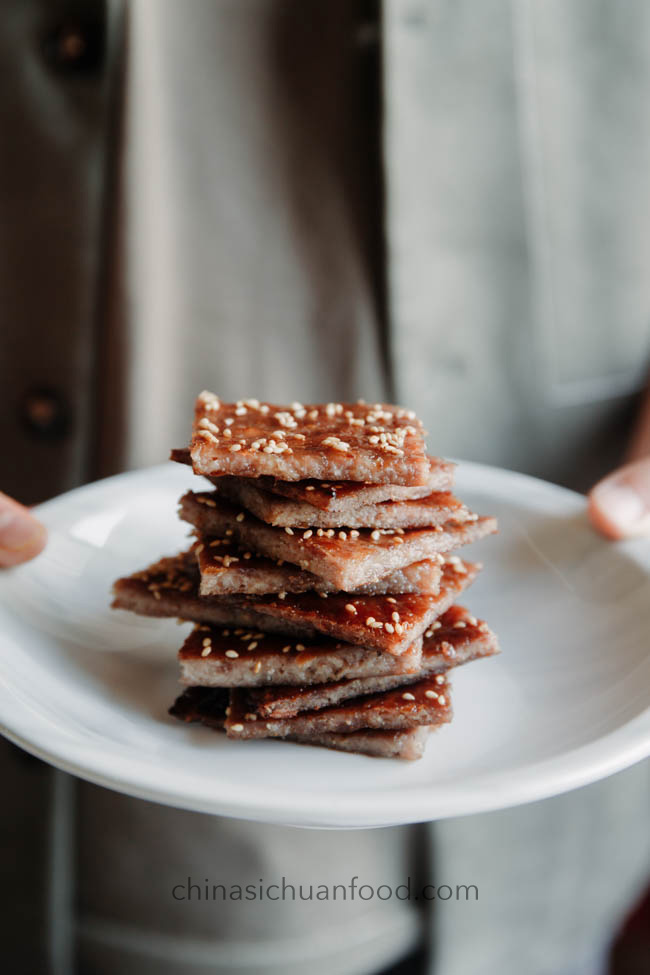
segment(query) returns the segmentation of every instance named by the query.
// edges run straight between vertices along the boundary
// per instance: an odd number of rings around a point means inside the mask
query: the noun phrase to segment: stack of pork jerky
[[[211,481],[212,490],[185,493],[180,502],[180,517],[195,527],[196,539],[190,550],[115,582],[113,606],[152,616],[174,616],[197,624],[179,652],[182,682],[189,686],[170,709],[177,718],[224,730],[231,738],[281,738],[372,755],[413,759],[421,756],[428,732],[452,720],[448,671],[454,666],[497,653],[497,640],[487,625],[454,603],[481,568],[450,553],[496,530],[496,519],[474,515],[452,494],[453,464],[426,455],[422,426],[411,411],[377,403],[275,406],[250,399],[227,405],[207,391],[198,396],[191,446],[171,455]]]

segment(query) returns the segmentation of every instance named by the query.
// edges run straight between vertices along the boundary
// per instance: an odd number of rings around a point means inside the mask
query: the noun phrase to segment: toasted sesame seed
[[[230,452],[237,452],[241,450],[242,449],[242,445],[238,443],[234,444],[232,444],[229,449]]]
[[[442,706],[445,706],[447,702],[446,703],[446,698],[445,696],[441,694],[438,698],[438,704]]]
[[[244,521],[245,519],[245,514],[244,512],[240,512],[236,517],[236,521],[240,523]]]
[[[228,428],[225,428],[223,432],[223,436],[227,438],[231,438],[232,436],[232,430]]]
[[[442,627],[442,623],[438,620],[437,619],[432,625],[431,629],[434,631],[438,630]]]
[[[291,646],[289,645],[287,645],[282,648],[282,652],[285,653],[289,652],[291,650]]]
[[[390,603],[395,604],[397,603],[397,600],[393,597],[387,597],[387,601]]]
[[[439,696],[438,695],[436,691],[430,689],[425,691],[425,697],[431,699],[435,699]]]
[[[225,656],[229,658],[234,659],[239,657],[239,653],[233,649],[229,649],[225,652]]]
[[[257,640],[253,640],[248,646],[247,650],[251,651],[257,648],[258,646],[258,642]]]
[[[347,540],[347,533],[344,531],[339,531],[338,534],[338,538],[343,541]]]
[[[435,680],[438,685],[443,685],[445,682],[445,677],[440,674],[436,676]]]
[[[355,539],[359,537],[360,533],[358,530],[354,529],[350,531],[350,538],[351,538]]]
[[[406,692],[402,694],[402,698],[405,700],[411,701],[415,701],[415,695],[409,692]]]
[[[305,650],[305,646],[302,644],[296,644],[295,649],[300,652]]]
[[[291,535],[295,534],[294,533],[292,528],[288,526],[286,526],[284,530],[286,534]]]
[[[201,543],[196,547],[195,552],[197,555],[201,553],[204,549],[204,547],[205,547],[203,543]]]
[[[372,531],[370,536],[373,541],[378,541],[381,537],[381,533],[380,531],[376,529]]]
[[[308,539],[312,537],[313,533],[312,529],[307,529],[309,530],[304,531],[302,537],[304,539]]]
[[[392,634],[394,631],[394,627],[392,623],[384,623],[384,628],[387,632]]]
[[[256,721],[258,716],[257,715],[257,714],[250,712],[252,713],[246,713],[245,716],[245,720],[250,722],[251,721]]]
[[[211,645],[206,645],[208,646],[204,646],[201,652],[201,657],[206,657],[211,653],[212,649]]]
[[[211,638],[209,637],[207,637],[202,640],[202,644],[203,646],[207,646],[211,644]]]
[[[402,623],[398,622],[399,623],[395,623],[395,630],[396,634],[401,635],[402,635],[404,628]]]
[[[261,667],[262,667],[261,661],[258,660],[255,664],[254,667],[254,673],[258,673],[261,671]]]
[[[238,733],[242,732],[244,729],[244,725],[240,723],[237,723],[230,726],[230,730],[233,732]]]
[[[355,606],[351,603],[349,603],[345,605],[345,610],[352,615],[356,615],[357,614],[357,610]]]
[[[279,599],[282,600],[284,600],[285,599],[287,594],[286,591],[282,591],[277,594]]]
[[[400,620],[400,616],[398,612],[394,611],[391,615],[392,620],[395,622],[399,622]]]
[[[365,620],[365,625],[368,626],[372,627],[375,622],[375,621],[374,617],[370,616]]]
[[[307,491],[314,491],[315,489],[316,488],[312,485],[308,485],[305,489]]]
[[[460,620],[453,624],[453,628],[466,628],[466,624],[464,621]]]

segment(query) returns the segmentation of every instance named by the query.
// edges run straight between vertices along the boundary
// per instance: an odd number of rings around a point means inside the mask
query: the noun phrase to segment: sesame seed
[[[250,722],[251,721],[256,721],[257,719],[257,714],[253,713],[246,713],[245,716],[245,720]]]
[[[344,541],[347,540],[347,533],[344,531],[339,531],[338,536],[339,539]]]
[[[245,519],[245,514],[244,512],[240,512],[236,517],[236,521],[240,523],[244,521]]]
[[[399,623],[395,623],[395,630],[396,634],[401,635],[402,635],[404,627],[403,627],[402,623],[398,622]]]
[[[195,552],[197,555],[201,553],[204,549],[204,547],[205,547],[203,543],[201,543],[196,547]]]
[[[380,531],[376,529],[372,531],[370,536],[373,541],[378,541],[381,537],[381,535]]]
[[[356,607],[351,603],[349,603],[345,605],[345,610],[352,615],[356,615],[357,613]]]
[[[393,597],[387,597],[387,601],[390,603],[395,604],[397,603],[397,600]]]
[[[232,452],[237,452],[241,450],[242,448],[241,444],[237,443],[230,446],[229,451]]]
[[[251,651],[257,648],[258,646],[258,642],[257,640],[253,640],[248,646],[248,650]]]
[[[443,675],[440,674],[436,676],[435,680],[438,685],[442,685],[445,683],[445,679]]]
[[[307,491],[314,491],[315,489],[316,488],[312,485],[308,485],[305,489]]]
[[[278,593],[278,597],[280,600],[284,600],[285,599],[287,594],[286,591],[282,591]]]
[[[402,694],[402,698],[405,700],[411,701],[415,701],[415,697],[412,693],[408,692]]]
[[[366,619],[365,624],[367,626],[372,627],[375,622],[375,618],[371,616]]]
[[[439,696],[438,695],[436,691],[430,689],[426,691],[425,692],[425,697],[431,699],[435,699]]]
[[[212,649],[211,645],[206,645],[208,646],[204,646],[201,652],[201,657],[206,657],[211,653]]]
[[[285,530],[285,533],[289,535],[293,535],[294,533],[292,528],[287,526],[286,526],[284,530]]]
[[[466,623],[460,620],[456,622],[453,625],[454,628],[466,628]]]
[[[296,648],[295,646],[296,651],[303,651],[305,650],[305,646],[302,644],[296,644]]]
[[[313,533],[312,529],[307,529],[309,530],[304,531],[302,537],[304,539],[308,539],[312,537]]]
[[[207,637],[202,640],[202,644],[203,646],[207,646],[211,645],[211,638],[209,637]]]
[[[289,645],[287,645],[282,648],[282,652],[285,653],[289,652],[291,650],[291,646]]]
[[[227,438],[231,438],[232,436],[232,432],[229,428],[225,428],[223,432],[223,436]]]
[[[392,623],[386,623],[385,622],[384,627],[386,631],[387,632],[392,634],[394,631],[394,627]]]
[[[239,657],[239,653],[233,649],[229,649],[225,652],[225,656],[229,658],[234,659]]]
[[[434,631],[438,630],[442,627],[442,623],[438,620],[433,623],[431,629]]]
[[[445,706],[447,702],[446,703],[446,698],[445,696],[441,694],[438,698],[438,704],[442,706]]]
[[[399,622],[400,620],[400,616],[398,612],[394,611],[391,615],[391,619],[395,622]]]
[[[236,724],[231,725],[230,730],[237,733],[242,732],[244,729],[244,725],[240,723],[236,723]]]
[[[254,673],[258,673],[261,671],[261,667],[262,667],[261,661],[258,660],[255,664],[254,667]]]

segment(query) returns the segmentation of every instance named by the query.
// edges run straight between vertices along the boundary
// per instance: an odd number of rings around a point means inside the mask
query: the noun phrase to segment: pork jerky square
[[[274,684],[301,685],[342,679],[348,677],[419,673],[423,638],[416,639],[400,658],[381,651],[351,645],[320,635],[312,639],[265,633],[253,629],[201,626],[195,628],[178,653],[182,684],[222,687],[259,687]]]
[[[322,593],[329,593],[337,591],[335,586],[315,575],[288,563],[257,555],[248,550],[242,550],[229,539],[206,539],[196,543],[195,548],[201,577],[200,595],[249,594],[265,594],[283,592],[303,592],[311,590]],[[382,578],[359,589],[359,594],[422,592],[434,593],[438,591],[441,573],[441,567],[438,559],[429,559],[395,570]]]
[[[422,756],[430,729],[426,725],[413,728],[401,729],[393,731],[369,730],[338,734],[325,732],[309,735],[288,735],[285,740],[314,746],[318,746],[376,757],[395,758],[415,760]],[[214,730],[223,730],[227,705],[227,693],[207,688],[193,687],[187,689],[175,702],[169,713],[179,720],[186,722],[199,722]]]
[[[310,503],[277,496],[265,490],[253,479],[223,477],[219,479],[217,488],[219,495],[234,504],[245,508],[261,520],[273,526],[300,528],[394,528],[430,527],[451,521],[462,522],[469,519],[470,513],[464,504],[449,492],[434,492],[422,498],[399,501],[389,501],[361,506],[356,505],[334,511],[324,511]]]
[[[426,676],[441,674],[453,667],[498,653],[498,640],[484,621],[479,621],[465,608],[453,605],[425,634],[419,672],[411,675],[393,674],[354,678],[350,675],[341,681],[311,685],[265,687],[251,694],[250,699],[259,718],[276,717],[292,717],[303,711],[318,709],[356,697],[391,689]]]
[[[475,541],[497,530],[496,519],[490,517],[476,518],[459,524],[452,522],[432,528],[406,530],[402,529],[307,529],[279,528],[268,525],[251,514],[219,499],[213,492],[197,493],[189,491],[180,499],[179,516],[195,526],[203,535],[232,538],[242,547],[278,559],[285,560],[330,582],[336,589],[353,592],[397,569]]]
[[[308,735],[331,732],[336,733],[352,732],[362,729],[393,730],[423,725],[433,727],[450,722],[452,715],[449,688],[444,674],[434,678],[425,678],[407,687],[359,697],[337,705],[300,713],[291,718],[277,718],[259,719],[255,711],[254,695],[244,689],[233,689],[230,693],[230,702],[225,724],[227,736],[241,739],[252,738],[285,737],[290,734]]]
[[[279,406],[251,399],[225,404],[214,393],[202,392],[197,399],[190,449],[193,469],[198,475],[213,476],[228,474],[250,477],[271,476],[288,482],[313,478],[321,480],[333,479],[409,485],[426,485],[429,475],[429,463],[426,455],[422,425],[413,412],[396,406],[339,403]]]

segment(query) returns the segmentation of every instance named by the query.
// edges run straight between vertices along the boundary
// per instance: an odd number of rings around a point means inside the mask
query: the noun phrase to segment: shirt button
[[[70,4],[70,15],[52,25],[45,35],[43,45],[45,59],[52,70],[61,75],[68,76],[92,76],[100,73],[104,65],[106,41],[106,0],[95,0],[84,5]]]
[[[55,391],[45,388],[34,388],[26,393],[20,406],[20,414],[23,425],[30,434],[40,440],[55,441],[61,439],[67,435],[70,427],[70,417],[67,405],[63,397]]]

